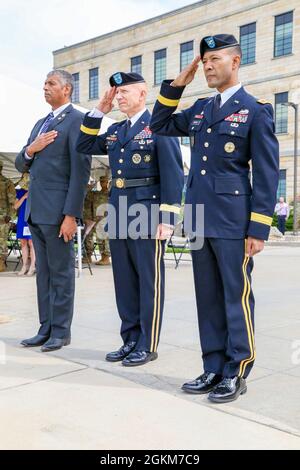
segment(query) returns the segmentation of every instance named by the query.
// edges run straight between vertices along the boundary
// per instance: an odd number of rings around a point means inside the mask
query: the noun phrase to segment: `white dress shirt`
[[[217,96],[219,93],[221,96],[221,100],[220,106],[221,108],[242,86],[242,84],[240,83],[236,85],[225,90],[224,92],[220,93],[217,92],[215,96]]]
[[[52,110],[53,116],[54,114],[54,119],[68,107],[71,103],[69,102],[65,104],[58,108],[54,110]]]
[[[146,110],[146,108],[143,109],[130,118],[126,117],[128,118],[126,119],[131,121],[131,127],[137,122],[144,113]],[[94,108],[89,114],[90,117],[101,118],[105,117],[104,116],[104,113],[96,108]]]

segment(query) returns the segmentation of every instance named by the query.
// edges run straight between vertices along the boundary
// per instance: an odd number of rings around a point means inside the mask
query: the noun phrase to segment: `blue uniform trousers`
[[[165,279],[164,256],[165,242],[153,239],[128,239],[110,239],[110,246],[113,270],[117,307],[121,321],[121,336],[124,342],[137,341],[136,350],[143,350],[155,353],[158,345],[162,321],[164,301],[164,289]]]
[[[200,337],[205,372],[212,372],[227,377],[240,376],[246,378],[251,370],[255,357],[254,330],[254,299],[251,287],[251,274],[253,267],[253,259],[245,256],[245,239],[231,239],[205,238],[203,248],[199,250],[192,251],[192,255]]]

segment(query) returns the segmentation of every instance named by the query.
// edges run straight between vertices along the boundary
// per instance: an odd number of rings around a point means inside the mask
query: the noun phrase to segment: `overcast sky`
[[[52,51],[129,25],[195,2],[194,0],[151,0],[147,2],[142,0],[51,0],[44,2],[40,0],[0,0],[0,73],[23,81],[35,87],[40,87],[46,74],[52,67]]]

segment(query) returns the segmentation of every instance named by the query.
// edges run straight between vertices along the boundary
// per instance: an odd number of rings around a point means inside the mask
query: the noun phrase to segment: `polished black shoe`
[[[157,359],[158,355],[156,352],[140,351],[133,351],[122,361],[122,365],[126,367],[130,367],[143,365],[149,362]]]
[[[111,352],[106,355],[106,360],[110,362],[116,362],[121,361],[127,357],[134,349],[136,345],[136,341],[132,341],[125,344],[117,351],[115,351]]]
[[[26,347],[36,347],[41,346],[48,341],[49,337],[50,336],[46,336],[37,334],[37,335],[33,337],[28,339],[24,339],[20,344]]]
[[[70,345],[71,339],[70,337],[61,339],[57,338],[52,338],[50,337],[48,341],[41,347],[41,351],[44,352],[49,352],[54,351],[60,349],[64,346]]]
[[[211,391],[217,384],[221,382],[223,376],[212,373],[206,372],[194,380],[183,384],[182,386],[182,390],[188,393],[197,394],[205,394]]]
[[[245,379],[238,377],[232,378],[225,378],[217,385],[214,388],[210,393],[208,397],[209,400],[216,403],[225,403],[230,402],[236,400],[239,396],[244,394],[247,392],[247,388]]]

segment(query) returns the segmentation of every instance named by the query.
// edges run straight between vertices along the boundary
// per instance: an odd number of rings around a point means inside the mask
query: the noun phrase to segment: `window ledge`
[[[296,54],[292,53],[288,53],[290,54],[286,54],[278,56],[273,56],[271,60],[275,60],[284,58],[293,56]]]
[[[253,65],[257,65],[257,62],[256,61],[254,62],[249,63],[241,64],[241,68],[244,67]]]

